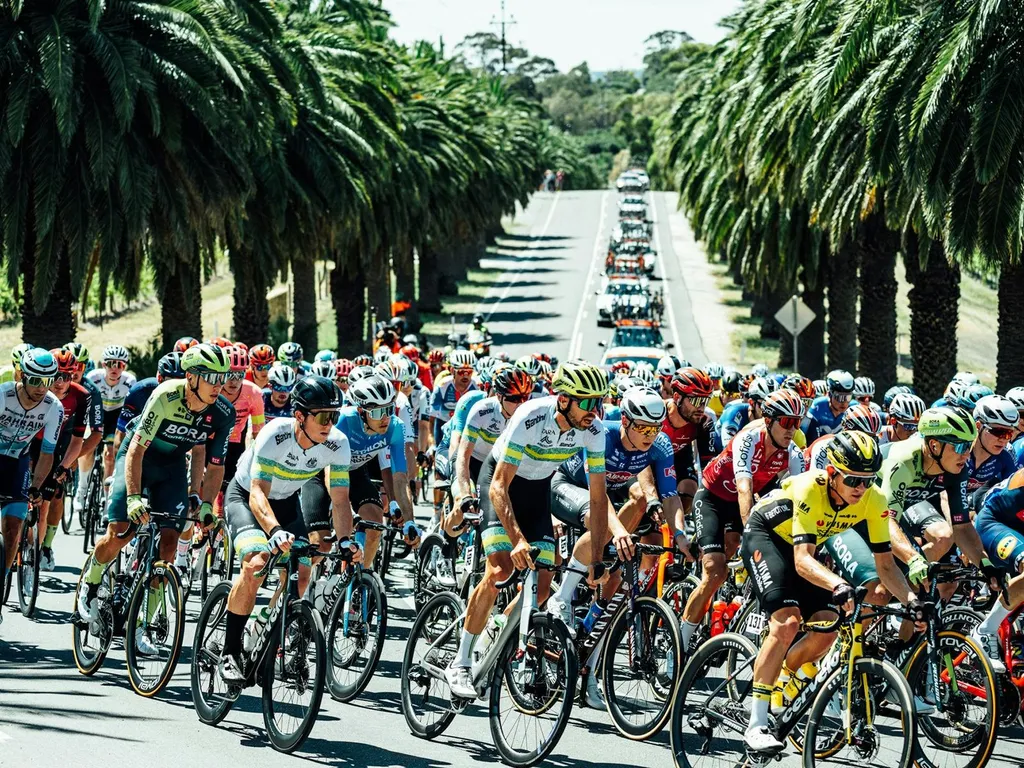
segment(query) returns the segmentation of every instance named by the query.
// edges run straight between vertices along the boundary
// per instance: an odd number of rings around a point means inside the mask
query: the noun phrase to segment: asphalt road
[[[79,674],[72,660],[70,618],[75,580],[83,561],[80,530],[58,535],[55,544],[57,571],[44,575],[36,618],[29,620],[7,607],[0,631],[0,767],[93,768],[147,764],[192,768],[208,768],[212,765],[307,765],[427,768],[497,763],[484,710],[471,706],[441,737],[429,742],[411,736],[401,713],[399,676],[404,643],[413,618],[409,573],[404,562],[388,583],[390,605],[387,642],[376,675],[358,701],[343,705],[326,697],[313,732],[300,751],[289,757],[273,752],[265,737],[257,690],[247,691],[219,727],[201,725],[192,708],[188,674],[198,597],[191,599],[183,655],[171,684],[155,700],[135,696],[127,681],[122,650],[115,645],[99,673],[87,678]],[[596,361],[611,331],[595,327],[593,291],[614,215],[614,193],[570,193],[537,196],[522,218],[524,234],[509,240],[495,261],[507,270],[483,305],[498,342],[515,355],[544,349],[565,359],[571,352]],[[618,737],[606,715],[575,709],[571,722],[547,764],[585,768],[602,766],[671,767],[666,732],[643,744]],[[654,195],[663,282],[674,310],[668,322],[670,337],[695,364],[705,360],[667,225],[667,199]],[[993,767],[1019,766],[1022,747],[1019,729],[1001,734]],[[797,758],[787,758],[779,768],[797,768]]]

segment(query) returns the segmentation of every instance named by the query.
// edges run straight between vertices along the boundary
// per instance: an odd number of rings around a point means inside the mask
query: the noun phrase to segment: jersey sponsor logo
[[[334,441],[327,440],[323,444],[327,449],[333,452],[337,451],[340,447],[340,444]]]
[[[316,467],[318,463],[316,457],[310,458],[306,461],[306,466],[311,469]]]
[[[545,433],[542,437],[539,444],[542,446],[547,447],[551,446],[553,442],[552,437],[549,433]]]
[[[532,428],[543,421],[546,415],[542,414],[537,416],[524,420],[524,426],[527,430]]]
[[[183,437],[200,442],[205,441],[206,437],[206,432],[190,425],[182,424],[168,423],[163,430],[165,435],[173,437]]]
[[[837,561],[848,576],[854,574],[859,564],[854,558],[853,553],[840,535],[832,539],[830,543]]]
[[[181,393],[177,391],[171,391],[166,393],[166,400],[169,402],[173,402],[179,400],[181,397]]]
[[[754,564],[753,575],[758,588],[763,592],[769,589],[773,584],[770,570],[768,566],[768,562],[763,557],[759,549],[754,551],[753,558]]]
[[[276,445],[280,445],[290,439],[291,435],[287,432],[283,432],[276,435],[274,439]]]
[[[1001,539],[997,545],[996,552],[997,556],[1002,560],[1006,561],[1012,553],[1017,543],[1017,538],[1012,535],[1007,535]]]
[[[664,468],[663,473],[666,478],[676,478],[676,473],[674,465],[670,464]]]
[[[143,431],[147,432],[153,429],[159,417],[155,411],[150,411],[147,416],[143,424]]]

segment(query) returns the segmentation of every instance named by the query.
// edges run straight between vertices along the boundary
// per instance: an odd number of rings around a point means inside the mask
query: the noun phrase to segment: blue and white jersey
[[[454,414],[459,397],[456,392],[454,378],[448,378],[435,388],[432,396],[430,416],[442,422],[448,422]],[[467,390],[463,393],[463,397],[470,392],[477,391],[476,381],[471,381]]]
[[[664,432],[659,433],[648,451],[629,450],[623,444],[621,438],[621,422],[606,420],[601,423],[605,432],[605,472],[607,488],[613,490],[623,487],[647,467],[652,467],[660,499],[677,496],[677,480],[674,465],[674,457],[671,440]],[[586,450],[567,459],[561,467],[572,478],[573,482],[581,487],[589,487]]]
[[[839,431],[846,411],[841,412],[837,415],[832,412],[830,405],[830,398],[826,395],[815,399],[808,410],[807,417],[805,421],[806,425],[803,430],[809,443],[826,434],[833,434]]]
[[[727,405],[718,419],[718,433],[720,440],[719,450],[728,445],[730,441],[750,420],[750,405],[744,400],[737,400]]]
[[[619,405],[611,404],[605,404],[603,407],[603,421],[612,421],[619,422],[621,418],[621,409]]]
[[[441,430],[442,440],[437,444],[436,452],[446,456],[449,454],[452,434],[462,434],[468,421],[469,415],[474,405],[485,398],[485,393],[479,390],[473,390],[465,393],[459,401],[452,418],[444,424]]]
[[[267,422],[277,418],[292,418],[294,410],[289,397],[283,406],[279,407],[275,406],[271,400],[272,390],[269,388],[264,388],[262,392],[264,408],[264,415]]]
[[[1020,468],[1024,468],[1024,435],[1021,435],[1014,441],[1004,449],[1004,452],[1009,452],[1013,458],[1017,467]]]
[[[155,377],[150,377],[139,381],[131,388],[125,399],[118,417],[116,429],[121,432],[126,432],[129,423],[142,412],[149,397],[159,384]]]
[[[2,407],[0,414],[0,457],[19,458],[27,451],[34,437],[42,431],[41,450],[43,454],[52,454],[56,448],[60,427],[64,418],[64,409],[61,403],[52,392],[47,392],[39,404],[27,411],[18,398],[17,385],[13,380],[0,385],[0,403]]]
[[[972,450],[967,462],[968,480],[967,492],[972,492],[984,486],[991,486],[1006,480],[1016,471],[1017,467],[1013,456],[1010,451],[1009,445],[1002,452],[996,455],[990,455],[979,465],[975,467],[975,458]]]
[[[398,416],[392,416],[385,434],[368,434],[356,406],[346,406],[340,410],[341,417],[337,427],[348,440],[351,453],[351,469],[360,468],[376,456],[382,468],[404,473],[407,471],[404,446],[405,436],[404,426]]]

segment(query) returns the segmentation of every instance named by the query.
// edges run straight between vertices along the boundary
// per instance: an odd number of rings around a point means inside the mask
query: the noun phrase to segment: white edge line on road
[[[533,251],[529,250],[517,259],[513,266],[514,270],[514,276],[505,287],[499,299],[491,306],[490,310],[485,316],[485,323],[489,321],[491,316],[498,307],[508,296],[511,290],[518,281],[521,274],[520,268],[522,261],[530,257]],[[553,197],[552,204],[547,218],[539,236],[536,237],[543,238],[547,233],[550,225],[558,202],[561,196],[561,192],[556,192]],[[506,270],[504,274],[508,274],[511,270]]]
[[[652,192],[651,195],[657,217],[654,228],[654,243],[657,253],[664,287],[669,324],[674,341],[676,353],[685,357],[676,323],[671,295],[670,282],[665,264],[666,260],[661,247],[660,231],[661,217],[656,201],[656,193]],[[682,267],[680,263],[680,273],[682,278]],[[667,217],[664,222],[669,223]]]
[[[605,190],[601,198],[601,211],[598,224],[593,252],[583,293],[570,340],[568,359],[574,359],[578,357],[582,349],[582,335],[580,331],[587,299],[591,289],[591,285],[601,249],[601,241],[606,213],[609,191]]]

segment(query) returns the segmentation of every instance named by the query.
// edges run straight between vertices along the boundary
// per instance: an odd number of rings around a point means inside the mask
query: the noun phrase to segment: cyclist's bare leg
[[[118,553],[128,545],[131,538],[119,539],[116,534],[124,533],[129,527],[129,521],[108,523],[107,530],[96,542],[93,552],[93,558],[98,563],[106,564],[111,562],[117,557]]]
[[[254,552],[246,555],[243,559],[239,574],[234,581],[227,602],[227,609],[232,613],[240,615],[248,615],[255,605],[258,590],[265,577],[257,575],[267,564],[271,556],[269,552]]]
[[[481,580],[470,594],[467,606],[467,613],[464,625],[464,631],[477,636],[483,631],[498,595],[497,584],[506,579],[514,572],[509,552],[495,552],[487,557],[484,574]]]
[[[683,619],[694,624],[699,623],[706,613],[716,592],[726,580],[728,571],[727,564],[729,559],[734,556],[739,546],[739,534],[734,532],[726,532],[724,539],[724,553],[709,553],[702,556],[703,571],[700,584],[695,588],[688,599],[683,615]]]
[[[807,632],[789,651],[784,658],[789,669],[796,670],[806,663],[819,661],[828,651],[835,639],[836,633]],[[810,621],[834,621],[837,615],[834,611],[823,610],[816,612],[810,617]]]
[[[801,621],[799,607],[778,609],[771,616],[769,622],[769,633],[762,645],[754,664],[753,681],[770,687],[774,687],[786,658],[800,629]]]
[[[619,521],[627,531],[632,532],[639,525],[646,507],[642,499],[642,493],[637,483],[631,490],[630,494],[631,498],[619,509],[617,516]],[[589,566],[592,561],[591,550],[590,515],[588,510],[585,520],[586,531],[577,541],[571,555],[584,565]],[[607,597],[616,593],[621,583],[621,573],[617,571],[610,574],[608,580],[602,587],[602,594]],[[609,515],[613,514],[614,507],[609,498],[608,505]],[[607,538],[605,544],[611,541],[611,529],[609,525]]]
[[[364,562],[368,565],[372,565],[379,545],[381,535],[379,531],[371,530],[367,530],[364,552]],[[383,509],[375,504],[371,503],[365,503],[356,511],[360,518],[369,522],[378,523],[383,522]]]
[[[21,529],[23,521],[10,515],[3,516],[3,529],[5,545],[5,568],[8,573],[16,557],[20,541]]]
[[[113,473],[115,461],[115,454],[113,444],[105,444],[103,452],[104,470],[104,479],[110,478]]]

